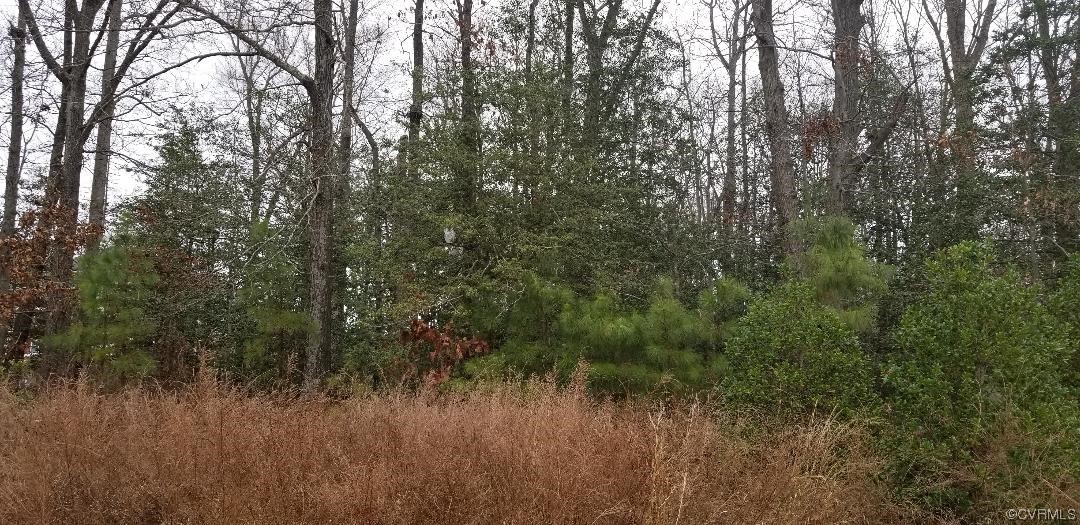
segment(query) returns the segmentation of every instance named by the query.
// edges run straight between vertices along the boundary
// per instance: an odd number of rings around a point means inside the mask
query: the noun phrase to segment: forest
[[[1080,2],[1062,0],[19,0],[0,9],[8,25],[2,58],[0,142],[7,146],[0,256],[0,523],[972,523],[1075,520],[1080,512]]]

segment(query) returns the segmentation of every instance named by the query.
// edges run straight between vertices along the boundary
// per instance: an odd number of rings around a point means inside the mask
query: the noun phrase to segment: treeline
[[[418,1],[390,17],[358,0],[272,3],[106,0],[61,4],[20,0],[11,24],[9,145],[0,261],[0,364],[22,379],[88,374],[112,385],[136,381],[188,382],[202,369],[249,388],[383,388],[435,383],[445,388],[551,373],[565,377],[583,360],[590,364],[589,386],[605,396],[716,394],[732,406],[795,419],[818,411],[873,422],[896,490],[936,511],[974,513],[1077,493],[1080,370],[1080,147],[1080,7],[1062,0],[921,3],[833,0],[829,6],[795,4],[800,19],[822,23],[791,26],[769,0],[710,0],[684,9],[661,2],[518,0],[491,3]],[[177,93],[167,82],[197,71],[213,85],[212,93]],[[137,175],[145,189],[130,198],[108,202],[109,185]],[[395,70],[388,44],[409,36],[409,63]],[[83,216],[80,190],[88,173],[90,191]]]

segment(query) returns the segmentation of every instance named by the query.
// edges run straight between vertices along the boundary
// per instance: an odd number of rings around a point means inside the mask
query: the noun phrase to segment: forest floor
[[[885,490],[873,481],[882,464],[868,452],[861,428],[827,419],[764,430],[697,402],[674,407],[656,402],[596,402],[577,388],[561,389],[539,381],[523,387],[498,386],[457,394],[414,393],[359,395],[344,399],[286,394],[251,394],[205,382],[179,392],[142,388],[104,394],[85,384],[54,386],[28,397],[0,390],[0,523],[777,523],[884,523],[909,521],[912,516],[891,503]]]

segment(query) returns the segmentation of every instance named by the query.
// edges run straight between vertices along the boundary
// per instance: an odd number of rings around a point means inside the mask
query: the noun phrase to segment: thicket
[[[1038,286],[1023,283],[1016,270],[995,268],[993,255],[987,246],[965,243],[946,250],[926,264],[926,290],[919,300],[905,311],[894,334],[898,350],[887,359],[882,378],[890,427],[886,439],[892,460],[891,473],[904,490],[932,508],[986,513],[1016,501],[1030,501],[1048,506],[1077,491],[1075,475],[1080,471],[1080,420],[1076,392],[1069,387],[1070,372],[1062,364],[1073,363],[1079,340],[1052,312],[1067,318],[1075,315],[1068,304],[1072,276],[1067,277],[1048,307],[1039,299],[1044,295]]]
[[[333,305],[345,324],[359,327],[340,334],[328,386],[350,390],[440,383],[446,389],[468,389],[492,379],[513,380],[550,374],[565,382],[582,361],[589,363],[587,385],[599,396],[708,396],[755,417],[791,421],[824,414],[843,420],[869,421],[874,443],[887,462],[884,475],[899,497],[940,513],[973,516],[1015,504],[1054,505],[1077,495],[1080,366],[1080,256],[1037,282],[998,258],[994,245],[967,243],[939,251],[924,263],[896,269],[870,258],[850,220],[827,217],[800,225],[801,252],[783,262],[775,279],[745,281],[729,275],[715,281],[630,266],[621,280],[610,269],[588,278],[583,267],[522,252],[501,256],[485,270],[475,271],[479,253],[499,254],[495,246],[477,247],[469,258],[436,243],[375,247],[360,243],[347,247],[368,256],[381,249],[386,260],[408,253],[433,265],[448,264],[442,273],[407,270],[389,282],[375,303]],[[122,206],[111,242],[79,259],[76,283],[80,314],[69,329],[41,341],[38,371],[84,371],[115,384],[151,379],[187,382],[207,363],[224,379],[254,389],[297,384],[304,344],[314,328],[294,278],[301,256],[296,244],[272,250],[250,248],[280,242],[283,232],[262,221],[249,228],[221,228],[245,213],[215,190],[235,182],[233,167],[202,158],[199,131],[183,125],[163,139],[147,192]],[[367,273],[340,271],[340,286],[370,286]]]
[[[415,320],[400,335],[390,334],[379,347],[347,357],[334,383],[398,384],[445,383],[448,388],[471,388],[470,384],[550,374],[566,382],[581,361],[589,363],[587,384],[597,395],[712,396],[733,409],[763,417],[793,420],[824,414],[843,420],[869,421],[886,466],[884,475],[900,498],[943,515],[982,516],[1017,502],[1054,506],[1077,496],[1080,451],[1076,348],[1080,347],[1080,258],[1074,258],[1056,280],[1043,285],[1025,281],[1018,271],[998,261],[990,244],[964,243],[937,253],[906,281],[918,284],[900,294],[888,289],[894,270],[869,260],[850,221],[831,219],[807,225],[806,250],[785,264],[784,278],[769,287],[752,287],[726,277],[697,290],[686,290],[670,279],[658,279],[647,297],[629,297],[607,289],[587,295],[532,271],[522,272],[516,288],[496,281],[474,291],[470,304],[439,319]],[[162,367],[193,371],[198,357],[191,352],[195,341],[220,341],[212,356],[220,373],[250,386],[288,383],[309,325],[308,318],[274,299],[273,287],[259,280],[279,262],[266,260],[236,287],[207,278],[197,257],[184,258],[150,241],[152,231],[130,231],[114,246],[80,260],[78,286],[82,319],[52,341],[89,366],[115,379],[162,376]],[[224,331],[216,316],[228,316],[235,329]],[[881,311],[901,304],[899,312]]]

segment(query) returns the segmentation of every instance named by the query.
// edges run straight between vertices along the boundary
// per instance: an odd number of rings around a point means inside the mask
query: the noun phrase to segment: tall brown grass
[[[878,464],[865,450],[859,429],[826,419],[767,432],[748,432],[738,421],[697,403],[671,408],[659,403],[620,403],[591,401],[578,387],[560,391],[549,383],[498,387],[461,394],[379,394],[339,400],[315,396],[253,395],[205,382],[180,393],[138,389],[112,394],[100,394],[86,384],[51,387],[27,400],[0,390],[0,523],[831,523],[887,523],[901,519],[873,480]]]

